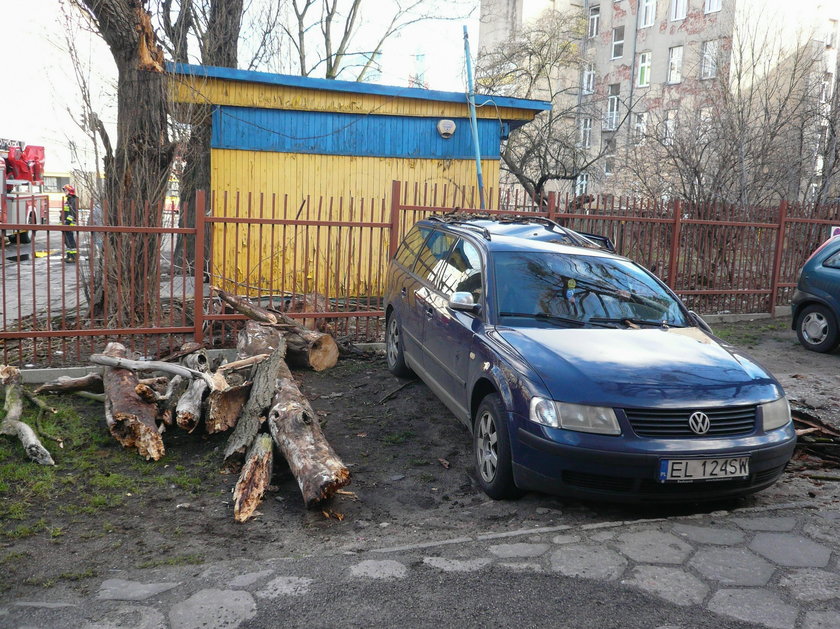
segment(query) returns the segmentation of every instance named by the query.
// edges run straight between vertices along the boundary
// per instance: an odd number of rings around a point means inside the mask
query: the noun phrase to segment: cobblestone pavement
[[[508,626],[518,618],[520,626],[643,627],[686,629],[697,627],[765,627],[777,629],[840,629],[840,504],[796,504],[661,519],[562,526],[498,533],[477,531],[469,537],[391,548],[377,548],[329,556],[279,558],[256,562],[231,561],[215,564],[114,572],[105,579],[92,580],[87,594],[69,588],[45,590],[42,599],[0,602],[0,627],[175,629],[294,626]]]

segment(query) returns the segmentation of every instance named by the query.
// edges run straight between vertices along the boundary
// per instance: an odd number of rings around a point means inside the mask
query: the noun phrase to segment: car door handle
[[[426,315],[427,318],[431,319],[433,316],[433,311],[434,311],[433,307],[427,307],[425,311]]]

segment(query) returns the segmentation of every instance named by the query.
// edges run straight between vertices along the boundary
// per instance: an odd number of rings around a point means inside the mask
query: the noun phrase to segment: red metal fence
[[[390,199],[292,199],[288,196],[227,194],[207,200],[198,194],[195,227],[134,227],[121,224],[62,226],[29,225],[36,237],[28,244],[0,244],[2,292],[1,362],[22,365],[48,366],[86,363],[88,355],[101,350],[108,340],[119,338],[142,356],[161,357],[193,338],[212,347],[231,346],[244,317],[226,310],[210,292],[210,285],[250,297],[268,307],[289,310],[294,317],[315,321],[338,336],[359,342],[382,339],[382,297],[387,262],[407,229],[423,217],[455,209],[472,210],[477,203],[476,191],[454,186],[405,185],[394,181]],[[772,312],[775,306],[787,304],[801,263],[828,236],[829,226],[840,225],[839,206],[817,207],[783,204],[775,208],[747,208],[716,205],[693,205],[601,197],[581,199],[550,195],[536,203],[524,196],[490,191],[491,213],[545,216],[577,230],[610,236],[621,253],[652,269],[700,313]],[[138,268],[137,282],[124,287],[122,310],[102,304],[101,285],[104,271],[127,259]],[[75,265],[63,263],[62,232],[71,230],[79,235],[81,257]],[[136,253],[151,239],[160,258],[155,262]],[[188,260],[184,252],[193,249],[204,265]],[[185,247],[175,246],[180,237]]]

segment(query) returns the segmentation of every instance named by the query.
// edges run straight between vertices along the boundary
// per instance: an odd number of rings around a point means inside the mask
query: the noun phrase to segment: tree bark
[[[87,11],[110,49],[117,68],[117,140],[115,150],[105,158],[105,224],[139,227],[160,227],[164,197],[175,147],[168,139],[168,97],[163,53],[156,38],[150,15],[142,0],[79,0],[79,4]],[[150,312],[155,312],[159,305],[157,291],[147,292],[138,309],[128,294],[130,287],[140,287],[158,276],[159,236],[148,234],[109,234],[107,246],[122,254],[113,256],[109,268],[104,269],[103,297],[98,306],[110,310],[105,314],[125,328],[145,320]]]
[[[238,522],[245,522],[253,516],[262,499],[271,479],[273,463],[273,449],[271,437],[267,434],[263,434],[256,438],[248,453],[247,459],[234,490],[234,519]]]
[[[0,382],[5,388],[5,401],[4,406],[5,416],[0,425],[0,434],[16,437],[20,440],[28,457],[34,462],[44,465],[51,465],[55,464],[48,450],[44,448],[37,436],[30,426],[20,420],[23,410],[23,395],[19,369],[3,364],[0,368]]]
[[[138,378],[132,370],[121,367],[110,367],[105,370],[103,377],[104,390],[106,395],[105,408],[106,421],[112,436],[126,448],[137,448],[138,452],[147,459],[158,460],[166,453],[156,422],[157,414],[157,405],[143,401],[136,392]],[[107,345],[103,356],[113,358],[125,358],[126,348],[119,343],[113,342]]]
[[[230,471],[238,470],[248,448],[257,434],[263,417],[271,403],[274,394],[279,371],[285,355],[285,341],[278,335],[275,340],[276,346],[268,360],[264,361],[258,365],[252,383],[250,396],[242,410],[235,429],[228,441],[225,449],[223,469]],[[254,335],[248,333],[248,327],[257,326],[273,332],[275,331],[250,321],[239,337],[239,355],[249,347],[267,348],[265,344],[255,345]]]
[[[350,473],[324,437],[317,418],[308,401],[301,393],[288,368],[281,364],[276,385],[276,389],[268,419],[272,437],[287,461],[293,474],[297,480],[306,506],[311,507],[333,495],[336,491],[350,482]]]

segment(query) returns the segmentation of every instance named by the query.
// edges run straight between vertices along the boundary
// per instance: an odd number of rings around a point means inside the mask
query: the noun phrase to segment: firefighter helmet
[[[62,189],[66,193],[71,195],[75,195],[76,193],[74,186],[73,186],[69,184],[65,184]]]

